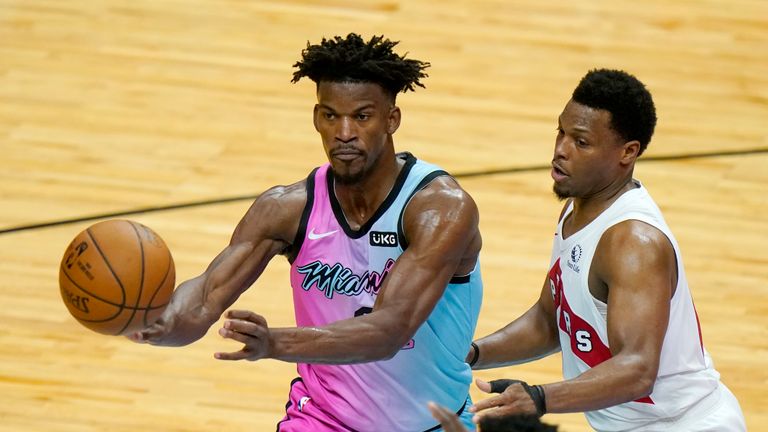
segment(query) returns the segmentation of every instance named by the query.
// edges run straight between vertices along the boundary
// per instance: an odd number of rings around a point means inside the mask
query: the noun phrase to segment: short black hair
[[[394,100],[397,93],[415,90],[413,86],[424,87],[420,80],[429,76],[423,71],[431,65],[426,62],[406,58],[395,53],[392,49],[400,42],[387,40],[382,36],[373,36],[367,43],[359,34],[351,33],[344,38],[337,36],[331,39],[323,38],[321,43],[313,45],[308,42],[306,48],[302,52],[302,59],[292,66],[298,69],[293,74],[292,82],[296,83],[303,77],[307,77],[319,85],[320,81],[341,82],[367,82],[379,84]]]
[[[485,417],[480,420],[479,429],[482,432],[556,432],[558,428],[556,426],[541,422],[540,417],[533,415],[511,415],[495,418],[491,418]]]
[[[657,120],[655,106],[651,95],[643,83],[634,76],[622,70],[602,69],[595,69],[588,72],[581,80],[572,95],[572,100],[580,104],[596,109],[607,110],[611,115],[611,127],[626,141],[636,140],[640,142],[639,156],[644,152],[653,134]]]

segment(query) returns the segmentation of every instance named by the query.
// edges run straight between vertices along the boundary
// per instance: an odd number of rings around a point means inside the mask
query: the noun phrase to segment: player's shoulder
[[[628,260],[638,264],[651,262],[674,255],[674,248],[669,238],[658,227],[637,219],[627,219],[611,226],[604,231],[597,246],[597,256],[610,259],[618,259],[624,262]]]
[[[294,201],[306,201],[307,193],[307,179],[305,178],[294,183],[286,185],[275,185],[267,189],[258,197],[256,201],[262,200],[273,203],[280,203]]]
[[[426,185],[414,194],[409,205],[424,205],[434,209],[453,209],[457,206],[477,210],[476,204],[470,193],[463,189],[455,178],[449,175],[440,175],[433,179]]]
[[[601,239],[621,244],[630,244],[648,245],[659,242],[668,243],[668,238],[661,229],[647,222],[637,219],[626,219],[615,224],[607,228],[604,232]]]
[[[442,230],[449,229],[463,230],[472,227],[477,227],[479,223],[479,211],[476,203],[470,194],[460,186],[458,182],[452,177],[445,175],[434,178],[425,186],[414,194],[407,205],[404,215],[404,222],[406,226],[410,226],[411,230],[429,227]]]
[[[253,202],[239,224],[238,231],[246,233],[259,233],[271,237],[289,240],[295,231],[307,200],[306,179],[287,185],[275,185],[262,192]]]

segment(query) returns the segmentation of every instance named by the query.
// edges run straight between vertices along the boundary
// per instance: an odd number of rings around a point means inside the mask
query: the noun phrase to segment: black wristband
[[[489,382],[491,389],[491,393],[503,393],[506,389],[508,387],[513,384],[518,383],[524,384],[524,382],[519,380],[509,379],[496,379],[498,380],[493,380]]]
[[[478,346],[474,341],[470,343],[474,350],[474,355],[468,364],[471,367],[475,365],[479,358],[480,351]]]
[[[488,382],[491,386],[491,393],[503,393],[508,386],[519,383],[531,398],[536,409],[536,415],[540,417],[546,414],[546,397],[543,388],[539,385],[531,386],[525,382],[520,380],[506,379],[500,379]]]
[[[542,416],[547,413],[546,402],[546,396],[542,386],[540,385],[535,385],[531,387],[532,392],[528,392],[530,393],[536,407],[538,417]]]

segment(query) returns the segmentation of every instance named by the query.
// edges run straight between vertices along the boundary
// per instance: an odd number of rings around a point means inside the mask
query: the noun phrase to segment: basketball
[[[62,258],[59,274],[59,285],[62,298],[70,314],[85,327],[96,332],[109,335],[125,335],[144,328],[153,322],[162,312],[167,305],[175,285],[175,268],[171,253],[162,239],[151,229],[139,223],[126,220],[109,220],[94,224],[77,235],[68,246]]]

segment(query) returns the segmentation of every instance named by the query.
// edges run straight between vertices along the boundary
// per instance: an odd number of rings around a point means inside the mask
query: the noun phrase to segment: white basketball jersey
[[[647,397],[608,408],[584,413],[592,427],[600,431],[623,431],[636,429],[660,420],[676,418],[716,389],[719,381],[719,374],[714,370],[711,359],[703,346],[698,319],[689,289],[678,244],[663,218],[659,209],[644,187],[637,181],[638,187],[623,194],[607,209],[584,228],[564,239],[562,235],[563,222],[573,210],[573,203],[569,205],[558,226],[553,248],[549,276],[556,311],[562,352],[564,379],[572,379],[611,357],[607,334],[606,305],[593,297],[589,291],[588,280],[591,263],[601,236],[609,227],[626,220],[639,220],[661,230],[670,241],[676,254],[678,280],[675,292],[670,301],[670,317],[661,352],[659,369],[653,392]]]

